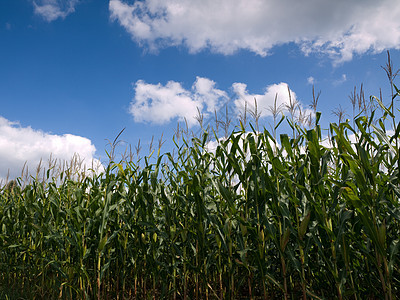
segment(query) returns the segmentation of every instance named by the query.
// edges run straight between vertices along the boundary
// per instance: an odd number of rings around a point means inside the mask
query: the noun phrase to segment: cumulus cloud
[[[0,116],[0,179],[4,180],[6,178],[12,179],[20,176],[24,166],[33,172],[42,160],[44,168],[51,156],[53,161],[57,160],[59,163],[70,162],[74,155],[78,153],[80,162],[82,162],[81,167],[87,169],[92,167],[99,168],[101,164],[94,157],[96,149],[89,139],[71,134],[57,135],[47,133],[27,127],[22,127],[19,123],[10,121]]]
[[[35,14],[39,15],[47,21],[47,22],[51,22],[59,18],[63,19],[67,16],[75,11],[75,6],[78,4],[79,0],[38,0],[33,2]]]
[[[140,80],[135,83],[135,96],[130,106],[130,112],[136,122],[149,122],[159,124],[164,124],[174,119],[182,120],[186,119],[189,126],[193,126],[197,122],[195,118],[198,114],[198,110],[205,114],[211,113],[215,110],[218,110],[228,97],[226,92],[220,90],[215,87],[215,82],[206,78],[198,77],[193,85],[191,90],[185,90],[179,82],[169,81],[166,85],[158,84],[150,84]]]
[[[353,54],[363,54],[369,51],[380,52],[387,48],[400,49],[400,7],[396,0],[357,0],[353,1],[341,0],[334,1],[328,0],[209,0],[198,1],[180,0],[144,0],[140,1],[110,0],[109,7],[111,19],[119,22],[138,43],[146,45],[151,49],[169,46],[185,45],[192,53],[207,48],[219,53],[231,54],[240,49],[246,49],[262,56],[267,55],[274,46],[293,42],[297,44],[306,55],[315,52],[328,54],[337,62],[352,60]]]
[[[234,103],[238,114],[243,114],[244,109],[254,112],[256,108],[255,105],[257,105],[257,110],[260,114],[261,117],[272,116],[275,109],[285,114],[287,114],[289,107],[293,107],[294,116],[298,117],[303,116],[303,117],[308,116],[313,113],[311,109],[305,108],[303,104],[298,100],[295,92],[288,88],[287,83],[282,82],[278,84],[273,84],[266,87],[263,94],[252,94],[248,92],[246,83],[235,83],[231,86],[237,97]]]
[[[157,124],[164,124],[174,120],[183,121],[185,118],[189,126],[197,124],[196,118],[200,112],[206,118],[220,109],[232,99],[237,116],[243,114],[245,108],[250,112],[255,111],[255,101],[256,99],[258,113],[261,113],[260,117],[264,117],[273,116],[272,111],[275,105],[277,109],[286,114],[291,103],[295,108],[294,116],[297,117],[309,115],[312,111],[304,107],[302,103],[298,100],[295,92],[289,89],[286,83],[273,84],[266,87],[264,93],[260,94],[256,94],[250,93],[247,89],[247,85],[243,83],[233,83],[231,89],[233,93],[232,97],[229,97],[227,92],[216,88],[216,83],[208,78],[197,77],[190,90],[184,89],[180,82],[170,81],[166,85],[146,83],[142,80],[138,80],[134,85],[135,95],[130,105],[129,111],[136,122],[147,122]]]

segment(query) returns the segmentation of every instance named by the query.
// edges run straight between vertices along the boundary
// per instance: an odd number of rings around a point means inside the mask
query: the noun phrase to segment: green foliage
[[[104,173],[75,181],[60,177],[51,182],[34,181],[23,187],[16,181],[2,189],[0,195],[0,297],[8,299],[148,299],[236,299],[240,298],[287,299],[391,299],[400,294],[399,251],[400,222],[399,123],[391,136],[385,128],[385,121],[374,119],[375,112],[368,116],[358,116],[353,127],[348,123],[330,124],[330,139],[323,140],[318,120],[314,128],[306,129],[290,120],[293,136],[282,134],[278,142],[267,130],[246,132],[243,128],[220,140],[215,151],[207,151],[207,133],[190,141],[184,140],[174,156],[169,153],[159,156],[153,164],[146,157],[141,165],[130,161],[110,162]],[[396,125],[391,109],[383,109],[384,118],[391,117]]]

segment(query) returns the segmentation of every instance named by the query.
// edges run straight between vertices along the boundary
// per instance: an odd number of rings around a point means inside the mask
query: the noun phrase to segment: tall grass
[[[283,120],[274,123],[272,131],[246,130],[243,124],[220,141],[214,152],[207,149],[210,136],[205,130],[200,137],[177,141],[175,155],[157,153],[155,161],[146,156],[139,162],[112,159],[103,173],[84,177],[73,180],[62,173],[55,179],[35,180],[24,186],[17,181],[2,188],[0,195],[0,298],[11,299],[238,299],[393,299],[400,294],[399,251],[400,221],[400,161],[398,144],[400,125],[395,119],[393,102],[386,108],[381,98],[371,97],[376,106],[371,112],[357,115],[351,125],[349,121],[329,125],[329,140],[324,139],[319,122],[321,114],[317,112],[312,127],[307,128],[292,118],[288,119],[293,134],[281,134],[277,141],[276,130]],[[400,95],[392,82],[396,91],[392,100]]]

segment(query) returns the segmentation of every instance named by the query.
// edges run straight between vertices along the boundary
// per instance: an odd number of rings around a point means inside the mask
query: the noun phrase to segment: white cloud
[[[315,78],[311,76],[307,78],[307,80],[308,84],[309,84],[313,85],[315,82]]]
[[[171,81],[164,85],[147,83],[142,80],[138,80],[134,85],[135,95],[131,103],[129,111],[133,117],[135,122],[147,122],[157,124],[164,124],[176,119],[179,121],[186,119],[190,127],[197,124],[196,116],[198,116],[198,109],[206,118],[216,111],[218,112],[225,103],[230,99],[227,92],[217,89],[215,82],[207,78],[197,77],[190,91],[184,88],[179,82]],[[290,90],[290,97],[287,83],[272,84],[266,87],[264,94],[252,94],[248,92],[246,83],[236,83],[232,84],[232,90],[234,94],[234,98],[235,113],[238,115],[243,114],[245,106],[248,111],[255,111],[254,100],[256,98],[258,112],[260,112],[262,117],[272,116],[271,109],[274,107],[275,97],[277,97],[276,107],[278,107],[287,115],[287,106],[290,106],[290,98],[296,109],[294,114],[298,119],[300,111],[304,115],[309,115],[312,111],[304,107],[297,97],[295,92]]]
[[[185,90],[179,82],[169,81],[166,85],[158,84],[150,84],[140,80],[135,83],[135,97],[131,103],[130,108],[130,112],[136,122],[149,122],[159,124],[164,124],[176,118],[181,121],[185,119],[190,127],[197,123],[195,118],[198,114],[198,108],[202,113],[207,114],[219,109],[228,96],[224,91],[215,88],[215,82],[206,78],[198,77],[193,85],[191,90]]]
[[[397,0],[356,0],[352,1],[342,0],[333,1],[329,0],[204,0],[200,1],[180,0],[146,0],[130,2],[126,0],[110,0],[109,5],[111,19],[119,22],[130,34],[134,40],[153,49],[168,46],[185,45],[192,53],[208,48],[218,53],[231,54],[240,49],[246,49],[262,56],[267,55],[273,46],[294,42],[307,54],[314,52],[321,52],[329,55],[338,62],[351,60],[354,54],[362,54],[369,51],[380,52],[387,48],[400,49],[400,7]]]
[[[48,22],[50,22],[60,18],[64,19],[67,16],[75,11],[75,6],[78,4],[79,0],[37,0],[33,2],[35,14],[39,15],[43,18]]]
[[[257,110],[261,115],[263,117],[272,116],[272,110],[274,110],[275,102],[276,97],[276,108],[280,109],[283,113],[287,114],[288,109],[287,108],[293,104],[297,107],[294,114],[297,118],[301,110],[303,115],[308,115],[313,112],[309,109],[304,107],[300,101],[298,100],[295,92],[290,89],[290,97],[287,83],[280,82],[282,83],[266,86],[264,94],[252,94],[247,91],[247,85],[243,83],[234,83],[232,86],[235,93],[238,97],[234,102],[236,109],[239,114],[243,114],[246,104],[249,111],[255,111],[255,99],[257,104]]]
[[[19,123],[10,121],[0,116],[0,179],[4,180],[7,176],[11,179],[21,176],[22,171],[25,164],[33,174],[42,159],[43,164],[44,168],[50,157],[60,163],[66,162],[70,162],[74,154],[78,154],[80,160],[83,160],[81,167],[87,169],[92,167],[92,162],[96,167],[100,167],[100,162],[94,158],[96,149],[89,139],[71,134],[57,135],[47,133],[27,127],[22,127]]]

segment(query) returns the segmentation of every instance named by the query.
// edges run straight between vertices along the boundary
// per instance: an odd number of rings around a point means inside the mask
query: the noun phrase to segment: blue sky
[[[166,141],[163,150],[170,151],[172,147],[171,139],[177,124],[186,118],[192,131],[200,130],[193,117],[198,107],[207,118],[215,110],[224,111],[223,104],[229,102],[233,119],[245,102],[256,97],[262,112],[261,124],[268,128],[272,120],[266,108],[271,105],[276,93],[281,104],[288,102],[287,85],[304,112],[308,112],[313,84],[321,94],[318,108],[323,114],[323,124],[338,120],[332,113],[340,105],[351,116],[352,107],[348,95],[363,82],[366,96],[378,95],[381,87],[385,99],[389,99],[389,85],[382,67],[387,62],[386,50],[390,50],[393,63],[400,63],[400,7],[395,0],[314,1],[274,0],[207,0],[201,1],[179,0],[113,0],[109,1],[77,0],[0,0],[0,178],[17,176],[26,160],[32,169],[41,159],[47,160],[52,152],[53,157],[68,160],[76,151],[87,162],[95,158],[105,163],[107,144],[125,127],[121,140],[136,146],[140,138],[144,156],[153,135],[156,140],[163,134]]]

